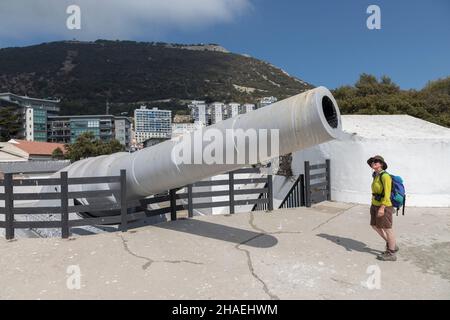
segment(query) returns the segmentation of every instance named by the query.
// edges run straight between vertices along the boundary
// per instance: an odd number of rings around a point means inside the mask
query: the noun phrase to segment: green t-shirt
[[[390,175],[386,173],[382,175],[382,179],[380,181],[380,175],[386,171],[382,171],[378,174],[376,174],[375,178],[374,178],[371,186],[372,192],[374,194],[381,194],[383,191],[383,184],[384,186],[384,197],[380,200],[382,201],[377,201],[373,195],[372,197],[372,204],[376,206],[379,206],[384,205],[389,207],[393,205],[390,199],[392,186],[392,179]]]

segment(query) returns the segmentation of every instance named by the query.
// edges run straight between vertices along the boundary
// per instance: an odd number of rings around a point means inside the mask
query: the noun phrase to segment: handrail
[[[300,185],[301,198],[300,201],[300,206],[304,206],[304,185],[303,187],[304,179],[304,175],[302,174],[300,174],[281,203],[279,207],[279,208],[283,208],[286,203],[287,205],[288,200],[292,197],[294,190],[296,190],[299,185]]]

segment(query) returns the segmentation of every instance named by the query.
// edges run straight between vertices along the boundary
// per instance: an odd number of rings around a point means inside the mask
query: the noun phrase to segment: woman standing
[[[375,231],[383,238],[386,243],[386,251],[377,257],[379,260],[386,261],[396,261],[396,253],[399,249],[396,243],[395,235],[392,227],[393,223],[393,212],[394,210],[390,199],[392,186],[392,177],[385,171],[388,167],[383,157],[378,155],[371,158],[367,161],[368,165],[373,169],[373,181],[371,186],[372,192],[372,201],[370,211],[371,217],[370,224]]]

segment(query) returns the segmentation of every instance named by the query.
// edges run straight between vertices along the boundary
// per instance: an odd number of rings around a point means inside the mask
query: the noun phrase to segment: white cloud
[[[141,37],[159,35],[171,30],[188,30],[204,28],[216,24],[232,22],[235,17],[247,12],[251,5],[249,0],[30,0],[0,0],[0,37],[12,39],[28,39],[33,37],[64,36],[82,39],[113,38]],[[66,26],[67,15],[66,8],[73,3],[81,8],[81,30],[68,30]]]

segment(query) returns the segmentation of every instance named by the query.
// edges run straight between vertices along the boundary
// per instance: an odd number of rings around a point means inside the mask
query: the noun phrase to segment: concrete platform
[[[326,202],[309,209],[303,208],[227,216],[213,216],[165,223],[133,230],[126,233],[113,233],[78,237],[67,240],[55,239],[21,239],[10,242],[0,239],[0,299],[7,299],[205,299],[450,299],[450,209],[407,208],[407,216],[395,218],[395,228],[398,234],[400,249],[397,262],[379,262],[375,256],[384,248],[384,244],[368,225],[368,206]],[[79,267],[81,289],[68,289],[67,282],[74,284],[72,271]]]

